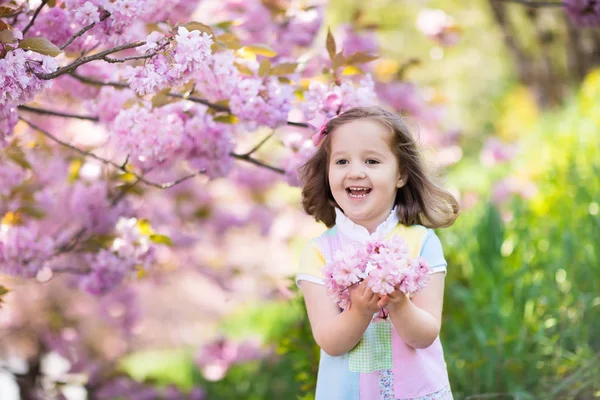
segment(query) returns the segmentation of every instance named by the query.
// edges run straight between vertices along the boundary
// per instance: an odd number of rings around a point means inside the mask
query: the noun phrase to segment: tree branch
[[[62,75],[69,73],[73,71],[80,66],[89,62],[96,60],[104,59],[107,55],[115,53],[124,50],[138,47],[143,45],[147,42],[143,41],[135,41],[137,42],[130,43],[115,47],[93,55],[85,57],[80,58],[76,60],[72,63],[64,67],[58,69],[52,73],[37,73],[36,76],[40,79],[46,80],[50,80]]]
[[[81,82],[89,85],[98,86],[109,86],[121,89],[129,89],[130,87],[127,83],[113,82],[105,82],[88,77],[80,75],[73,71],[69,73],[70,76]]]
[[[42,2],[38,7],[34,13],[34,14],[26,27],[24,28],[22,32],[23,36],[27,33],[29,29],[33,26],[34,22],[41,10],[46,4],[48,0],[42,0]]]
[[[66,142],[65,142],[48,132],[31,122],[19,116],[19,119],[27,124],[32,128],[40,132],[44,135],[62,146],[67,148],[83,156],[92,158],[106,165],[109,165],[123,172],[130,173],[139,181],[147,185],[161,189],[167,189],[172,187],[196,176],[202,174],[202,172],[187,175],[174,181],[163,183],[157,183],[149,181],[142,176],[126,169],[125,165],[120,165],[110,160],[105,159],[91,152],[83,150]],[[267,164],[259,160],[253,158],[248,155],[241,155],[231,152],[230,156],[236,159],[242,160],[271,170],[284,175],[284,170]]]
[[[69,118],[73,118],[77,119],[88,120],[96,122],[99,120],[98,117],[92,116],[79,115],[43,109],[31,107],[26,105],[19,105],[18,109],[35,113],[39,114],[43,114],[62,117]]]
[[[78,32],[68,39],[64,44],[60,46],[60,50],[63,50],[73,42],[76,38],[81,36],[86,32],[91,29],[96,25],[96,22],[95,22],[83,28]],[[105,11],[105,12],[101,17],[99,21],[100,22],[104,21],[106,19],[111,15],[110,13]]]
[[[556,2],[546,1],[541,1],[521,0],[496,0],[499,1],[510,3],[515,3],[523,5],[529,7],[537,8],[546,7],[560,7],[564,6],[564,2],[560,1]]]
[[[247,153],[241,154],[244,156],[249,156],[256,152],[257,151],[273,136],[275,132],[273,131],[268,135],[260,142],[249,151]]]
[[[263,167],[280,174],[285,174],[285,171],[283,169],[266,164],[259,160],[253,158],[248,155],[238,154],[231,152],[230,156],[236,159],[245,161],[258,166]]]
[[[505,11],[503,1],[505,0],[489,0],[489,1],[493,16],[503,32],[504,41],[513,57],[518,69],[519,77],[523,83],[529,85],[531,80],[529,61],[524,51],[515,40],[510,30]]]
[[[201,98],[193,96],[187,96],[183,94],[172,92],[168,92],[166,96],[188,100],[197,103],[205,105],[215,110],[224,112],[231,113],[230,108],[219,104],[213,103]],[[75,72],[70,72],[69,75],[83,83],[98,86],[110,86],[122,89],[130,88],[128,84],[119,82],[105,82],[88,77],[80,75]],[[287,121],[287,125],[299,127],[307,128],[309,127],[308,123]]]

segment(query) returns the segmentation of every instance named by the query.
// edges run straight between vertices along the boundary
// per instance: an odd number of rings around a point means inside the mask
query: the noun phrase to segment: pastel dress
[[[348,353],[338,357],[330,356],[321,349],[315,400],[453,400],[441,343],[439,337],[426,349],[416,349],[405,344],[397,333],[390,319],[380,321],[372,321],[358,344]],[[310,241],[302,253],[296,281],[301,288],[302,280],[324,285],[323,267],[332,260],[335,252],[349,245],[356,245],[375,238],[388,238],[394,235],[400,235],[407,243],[410,257],[422,256],[427,260],[431,268],[431,273],[445,273],[447,264],[444,258],[440,241],[433,231],[420,225],[407,226],[400,224],[394,208],[389,216],[376,230],[372,235],[363,227],[351,221],[340,210],[336,209],[336,225],[318,237]]]

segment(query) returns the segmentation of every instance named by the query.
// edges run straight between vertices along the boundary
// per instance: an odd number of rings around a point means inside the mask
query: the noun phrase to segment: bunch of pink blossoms
[[[0,227],[0,272],[16,276],[20,276],[28,278],[34,277],[42,268],[47,260],[52,254],[54,247],[54,242],[50,237],[40,234],[35,225],[21,226],[6,225],[2,224]]]
[[[305,101],[301,106],[307,120],[311,120],[319,114],[323,115],[329,119],[351,108],[359,106],[369,106],[377,103],[377,98],[375,92],[374,81],[370,75],[366,75],[356,84],[351,80],[344,80],[338,85],[327,85],[316,81],[310,82],[308,90],[304,94]]]
[[[146,62],[141,66],[132,67],[128,66],[123,74],[130,86],[137,94],[142,95],[150,93],[155,93],[167,87],[178,87],[186,83],[201,67],[211,56],[211,46],[213,42],[210,36],[197,30],[188,31],[185,27],[179,27],[177,33],[174,37],[174,42],[170,42],[164,35],[158,32],[153,32],[147,37],[145,46],[141,46],[136,50],[142,55],[154,51],[159,51],[166,48],[173,48],[167,54],[159,53]]]
[[[350,304],[349,287],[364,281],[367,286],[375,293],[381,295],[387,295],[398,289],[409,296],[425,288],[429,280],[429,266],[423,258],[410,258],[407,245],[400,236],[395,236],[386,241],[379,240],[373,241],[362,247],[351,247],[345,252],[340,251],[335,254],[333,262],[327,264],[324,270],[326,287],[330,298],[343,309],[348,308]]]

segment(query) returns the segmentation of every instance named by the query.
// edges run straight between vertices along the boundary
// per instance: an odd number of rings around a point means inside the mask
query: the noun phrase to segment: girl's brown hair
[[[426,174],[425,167],[417,148],[417,143],[400,117],[379,107],[358,107],[351,109],[328,121],[325,127],[325,136],[317,151],[299,170],[303,182],[302,203],[306,212],[329,227],[335,225],[335,207],[338,207],[331,192],[328,178],[329,160],[331,145],[331,134],[337,127],[357,119],[368,118],[379,122],[392,131],[391,149],[398,159],[400,170],[407,183],[396,191],[395,203],[400,223],[407,225],[419,224],[432,228],[446,227],[452,225],[459,213],[459,204],[452,194],[435,184]]]

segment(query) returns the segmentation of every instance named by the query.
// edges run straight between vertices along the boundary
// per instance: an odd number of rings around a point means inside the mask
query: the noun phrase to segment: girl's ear
[[[400,188],[406,185],[408,178],[408,172],[405,168],[403,171],[401,171],[399,178],[397,182],[397,188]]]

